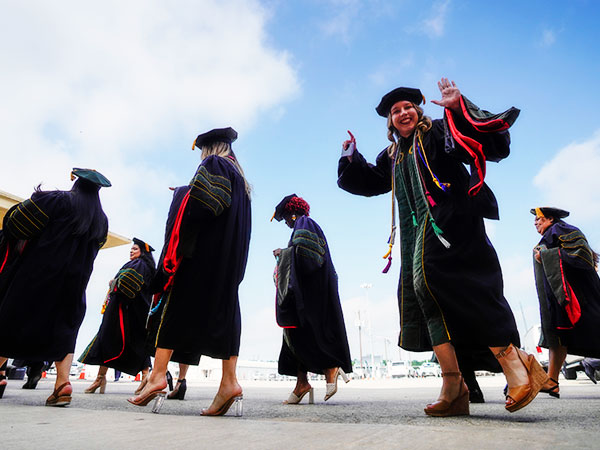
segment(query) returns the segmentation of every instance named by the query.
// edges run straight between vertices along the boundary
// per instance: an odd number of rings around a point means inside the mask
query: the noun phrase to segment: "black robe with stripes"
[[[111,291],[99,330],[97,334],[80,357],[79,361],[86,364],[107,366],[134,376],[142,370],[150,365],[149,354],[146,350],[146,320],[151,300],[150,285],[155,271],[148,259],[140,257],[126,263],[117,273],[111,285]]]
[[[278,363],[278,370],[281,375],[297,376],[299,371],[323,374],[325,369],[339,367],[348,373],[352,371],[352,367],[344,320],[338,292],[338,281],[324,233],[316,222],[309,217],[303,216],[296,220],[293,233],[288,246],[293,248],[293,258],[291,282],[294,295],[296,315],[298,319],[296,327],[284,328],[284,337]]]
[[[202,162],[188,188],[180,188],[176,191],[168,220],[164,246],[154,282],[154,291],[159,293],[159,304],[153,304],[154,315],[150,318],[155,347],[175,350],[175,355],[204,356],[223,359],[238,355],[241,330],[241,320],[238,293],[238,288],[244,276],[248,254],[251,228],[251,215],[250,200],[245,188],[245,183],[230,157],[209,156]]]
[[[11,358],[33,360],[62,361],[67,354],[74,352],[77,335],[85,314],[86,306],[85,292],[93,267],[93,263],[103,242],[91,238],[87,233],[81,236],[73,236],[74,225],[70,224],[75,213],[69,199],[69,192],[51,191],[47,192],[35,192],[30,199],[19,204],[5,215],[3,229],[8,245],[3,247],[0,259],[0,355]],[[103,214],[105,235],[108,231],[108,221]]]

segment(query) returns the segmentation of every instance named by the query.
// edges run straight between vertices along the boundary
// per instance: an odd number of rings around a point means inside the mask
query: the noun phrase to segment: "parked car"
[[[406,377],[410,376],[410,372],[412,367],[409,361],[392,361],[389,371],[391,378],[399,378]]]
[[[424,362],[419,368],[419,375],[422,377],[432,376],[437,377],[441,376],[441,370],[439,364],[431,362]]]

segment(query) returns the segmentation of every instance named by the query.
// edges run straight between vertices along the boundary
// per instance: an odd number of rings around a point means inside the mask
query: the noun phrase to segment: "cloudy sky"
[[[99,3],[60,1],[4,1],[0,27],[1,74],[0,189],[26,198],[40,181],[46,189],[69,189],[71,167],[95,167],[113,181],[113,187],[100,192],[112,231],[129,237],[138,236],[160,249],[171,195],[168,186],[187,184],[199,163],[199,153],[190,151],[195,135],[214,127],[233,126],[241,134],[234,147],[253,187],[253,233],[247,274],[240,291],[243,316],[241,358],[277,359],[281,333],[274,322],[273,249],[286,245],[290,231],[282,224],[269,222],[275,203],[293,191],[311,203],[311,215],[325,230],[340,279],[340,289],[352,354],[358,358],[357,310],[370,317],[373,338],[364,337],[365,352],[383,353],[386,340],[394,342],[386,348],[392,357],[399,327],[396,294],[399,270],[399,254],[388,275],[381,274],[390,220],[389,195],[368,199],[349,195],[336,187],[337,159],[348,129],[355,134],[359,150],[371,160],[386,146],[385,123],[373,110],[384,93],[400,85],[420,87],[428,100],[439,98],[436,82],[442,75],[454,79],[464,94],[481,107],[497,113],[513,105],[523,110],[512,131],[512,154],[503,162],[489,165],[487,180],[499,199],[501,221],[487,223],[488,233],[500,256],[505,278],[505,293],[515,313],[521,331],[539,321],[531,264],[531,250],[538,240],[529,208],[541,205],[555,205],[571,211],[571,222],[584,230],[594,248],[600,249],[600,198],[596,182],[600,167],[600,126],[596,117],[600,93],[599,6],[594,0],[482,2],[478,1],[286,0],[106,1]],[[81,351],[95,334],[101,319],[99,312],[108,281],[128,258],[128,246],[100,251],[88,289],[88,312],[80,333],[77,352]],[[428,101],[424,111],[435,119],[441,117],[442,110]]]

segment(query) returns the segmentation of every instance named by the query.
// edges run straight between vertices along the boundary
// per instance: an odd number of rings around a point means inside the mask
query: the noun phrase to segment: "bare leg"
[[[549,352],[549,362],[548,373],[549,377],[557,381],[562,367],[567,355],[567,346],[558,346],[556,347],[550,347]],[[551,379],[542,387],[545,389],[549,389],[553,387],[555,383]],[[559,388],[555,388],[555,392],[559,393]]]
[[[146,396],[151,392],[165,389],[167,385],[166,376],[167,367],[173,352],[173,350],[169,349],[157,348],[155,354],[155,361],[153,370],[148,377],[148,381],[139,395],[134,400]]]
[[[497,360],[501,366],[509,388],[525,385],[529,383],[529,377],[526,369],[516,351],[512,350],[508,355]],[[489,347],[495,356],[509,347]],[[514,403],[509,397],[507,400],[507,405]]]
[[[238,382],[236,375],[237,356],[232,356],[227,360],[223,360],[222,365],[222,377],[219,389],[209,408],[202,412],[209,415],[216,412],[231,398],[242,394],[242,389]]]
[[[179,368],[178,383],[186,378],[187,373],[190,366],[187,364],[179,363]]]
[[[72,362],[73,358],[73,353],[71,353],[66,355],[62,361],[54,361],[57,369],[57,376],[55,384],[55,389],[59,387],[63,384],[69,382],[69,376]],[[67,386],[59,392],[66,395],[73,392],[71,386]]]
[[[449,343],[445,343],[432,347],[440,365],[443,374],[460,372],[454,346]],[[448,402],[451,402],[459,396],[462,383],[462,378],[457,376],[446,376],[442,378],[442,388],[438,400],[444,400]]]
[[[297,377],[297,383],[294,390],[294,394],[299,397],[301,394],[309,390],[311,387],[307,377],[307,372],[304,372],[300,370],[298,370]]]

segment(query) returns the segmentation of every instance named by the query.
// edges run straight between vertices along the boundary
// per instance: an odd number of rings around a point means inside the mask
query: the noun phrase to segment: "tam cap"
[[[71,175],[72,182],[77,177],[83,179],[100,187],[111,187],[112,185],[110,181],[103,175],[99,172],[93,169],[73,168]]]
[[[534,208],[530,210],[531,214],[535,215],[537,217],[551,217],[561,219],[569,216],[570,213],[568,211],[557,208],[551,207],[537,207],[539,208]]]
[[[420,90],[415,88],[399,87],[389,92],[383,96],[379,104],[376,108],[376,112],[381,116],[387,118],[392,107],[396,103],[400,101],[409,101],[417,105],[424,104],[425,103],[425,99]]]
[[[275,210],[273,217],[272,216],[271,221],[274,219],[278,221],[284,220],[283,219],[283,215],[285,211],[286,206],[292,198],[293,198],[298,196],[296,194],[292,194],[283,198],[276,207]]]
[[[148,244],[140,239],[134,237],[133,239],[133,243],[137,245],[141,250],[145,250],[148,253],[155,251],[155,249],[153,248]]]
[[[230,144],[236,140],[239,134],[231,127],[226,128],[219,128],[213,129],[205,133],[198,135],[194,142],[192,149],[196,147],[201,148],[205,145],[215,142],[222,142]]]

